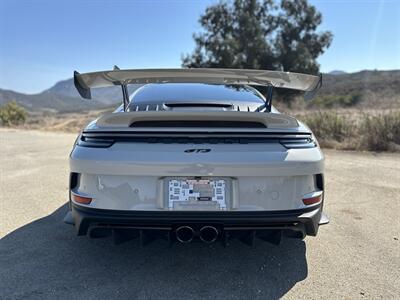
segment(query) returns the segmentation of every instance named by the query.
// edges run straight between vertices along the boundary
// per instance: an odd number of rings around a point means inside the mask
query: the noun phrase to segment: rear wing
[[[126,86],[130,84],[165,83],[196,83],[219,84],[236,84],[261,85],[271,87],[267,94],[267,102],[272,96],[272,88],[284,88],[298,90],[308,92],[314,92],[321,86],[322,80],[321,75],[317,76],[313,75],[277,71],[261,70],[235,69],[220,69],[200,68],[178,69],[141,69],[121,70],[116,66],[113,70],[87,73],[81,74],[75,70],[74,75],[74,83],[80,95],[86,99],[91,99],[91,88],[107,87],[117,85],[121,85],[124,98],[124,108],[129,102]]]

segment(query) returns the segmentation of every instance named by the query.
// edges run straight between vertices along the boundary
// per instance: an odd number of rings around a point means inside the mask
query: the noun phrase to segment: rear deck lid
[[[272,130],[289,129],[295,130],[300,126],[295,118],[283,114],[254,112],[252,113],[233,111],[139,111],[137,112],[111,113],[99,118],[91,129],[96,130],[119,130],[135,132],[140,131],[157,131],[162,132],[175,131],[206,132],[216,131],[233,132],[263,132]]]

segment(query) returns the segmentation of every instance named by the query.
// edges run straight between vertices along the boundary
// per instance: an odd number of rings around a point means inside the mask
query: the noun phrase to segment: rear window
[[[135,105],[148,104],[179,103],[221,103],[219,104],[227,103],[239,105],[240,104],[263,104],[264,100],[261,94],[255,89],[249,86],[241,85],[225,85],[181,83],[166,83],[162,84],[148,84],[143,86],[133,93],[131,100],[131,104]]]

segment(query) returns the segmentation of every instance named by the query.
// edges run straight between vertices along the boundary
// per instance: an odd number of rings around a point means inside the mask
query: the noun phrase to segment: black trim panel
[[[205,212],[173,211],[132,211],[110,210],[100,209],[85,207],[72,203],[72,211],[78,235],[86,235],[90,226],[115,226],[126,225],[140,227],[146,226],[171,227],[175,224],[190,224],[194,223],[209,224],[219,224],[224,227],[247,226],[292,226],[298,223],[303,223],[306,229],[307,235],[316,235],[318,230],[322,210],[320,204],[302,209],[281,211],[241,211]],[[309,218],[300,218],[301,215],[310,212],[316,212]]]
[[[307,137],[311,136],[311,132],[256,132],[252,131],[240,132],[223,131],[215,130],[193,131],[168,131],[164,132],[156,131],[131,131],[127,132],[123,131],[90,131],[86,130],[82,133],[89,137],[118,137],[116,136],[126,137],[147,135],[164,136],[169,135],[186,136],[201,135],[199,136],[210,135],[233,136],[247,137],[252,135],[257,136],[261,136],[279,138],[283,138],[296,136],[303,137]]]
[[[143,120],[134,122],[129,126],[132,128],[147,128],[156,127],[163,128],[167,127],[172,128],[211,128],[209,127],[218,128],[267,128],[265,124],[260,122],[248,121],[231,121],[199,120],[161,120],[153,121]]]
[[[267,217],[278,216],[282,217],[289,216],[297,216],[309,212],[313,211],[319,208],[320,204],[313,206],[300,209],[291,210],[257,211],[185,211],[153,211],[131,210],[117,210],[101,209],[85,206],[74,204],[74,207],[79,210],[85,212],[102,214],[103,215],[112,215],[136,217],[157,217],[161,218],[165,217],[169,218],[180,217],[213,217],[226,218],[247,216],[248,217]]]

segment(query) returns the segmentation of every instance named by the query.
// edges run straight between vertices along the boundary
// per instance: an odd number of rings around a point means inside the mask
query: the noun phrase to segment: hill
[[[330,72],[327,74],[334,75],[338,75],[347,74],[347,72],[340,70],[334,70]]]
[[[23,107],[30,112],[46,111],[53,112],[69,112],[87,110],[97,109],[101,108],[105,106],[105,104],[93,101],[83,101],[81,98],[58,95],[53,93],[42,93],[30,95],[16,92],[8,90],[4,90],[0,89],[0,106],[10,101],[14,100]]]
[[[121,88],[118,86],[111,87],[92,89],[92,98],[94,101],[102,103],[108,105],[122,102],[121,101]],[[56,83],[55,85],[40,94],[46,94],[57,95],[61,97],[65,97],[78,98],[83,100],[78,93],[74,85],[72,77],[71,79],[63,80]],[[141,85],[129,85],[128,88],[130,94]]]
[[[331,95],[339,96],[354,95],[358,95],[360,99],[355,106],[369,108],[382,108],[380,109],[396,108],[400,108],[400,70],[382,71],[373,70],[373,71],[366,70],[354,73],[334,74],[323,74],[323,85],[315,97],[321,97]]]
[[[60,112],[64,113],[69,112],[75,112],[101,109],[105,108],[114,107],[122,102],[121,88],[117,86],[113,87],[93,89],[92,92],[92,99],[90,100],[82,99],[76,90],[72,78],[70,79],[60,81],[50,88],[38,94],[26,94],[8,90],[0,89],[0,106],[10,101],[14,100],[30,112],[42,112],[46,111],[53,112]],[[128,89],[130,94],[140,86],[138,85],[131,85]]]

